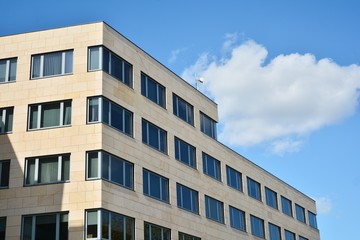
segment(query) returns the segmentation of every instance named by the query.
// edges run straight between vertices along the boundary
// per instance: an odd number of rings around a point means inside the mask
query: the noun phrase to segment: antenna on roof
[[[204,78],[200,77],[201,78],[196,78],[195,81],[195,86],[197,90],[198,88],[198,83],[203,83],[204,82]]]

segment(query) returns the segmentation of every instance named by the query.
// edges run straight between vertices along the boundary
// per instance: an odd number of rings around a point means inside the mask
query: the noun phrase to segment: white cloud
[[[185,48],[178,48],[180,49],[173,50],[171,51],[170,58],[169,57],[168,61],[170,64],[174,63],[177,59],[180,53],[184,52],[187,49]]]
[[[205,77],[204,87],[206,93],[218,103],[220,120],[223,125],[222,130],[219,134],[219,140],[231,145],[251,146],[262,143],[266,143],[273,147],[273,153],[279,153],[296,151],[300,148],[302,137],[318,129],[338,122],[354,113],[358,102],[360,83],[360,67],[356,65],[340,66],[330,59],[323,59],[317,60],[313,54],[300,54],[280,55],[271,60],[265,66],[265,60],[268,54],[266,48],[253,41],[247,41],[238,46],[234,46],[235,37],[231,35],[225,42],[223,47],[233,47],[230,55],[217,58],[206,53],[200,56],[196,63],[184,70],[182,75],[184,79],[191,80],[198,76]]]
[[[319,198],[315,198],[316,204],[316,206],[318,214],[328,214],[332,211],[333,207],[332,200],[326,197],[321,197]]]

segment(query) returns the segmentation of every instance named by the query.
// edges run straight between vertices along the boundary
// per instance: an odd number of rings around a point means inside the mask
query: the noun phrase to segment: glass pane
[[[124,238],[124,217],[120,215],[112,213],[111,216],[111,239],[114,240],[123,240]]]
[[[55,157],[51,157],[39,159],[39,177],[38,182],[41,183],[46,183],[57,182],[58,180],[58,158],[57,156]]]
[[[108,180],[111,180],[109,175],[110,171],[109,170],[110,162],[110,158],[109,154],[108,154],[104,152],[102,154],[102,164],[101,168],[102,172],[102,176],[101,177]]]
[[[110,73],[109,70],[110,72],[110,67],[109,69],[110,63],[110,55],[108,50],[104,48],[103,49],[103,71],[108,72],[106,73]]]
[[[106,99],[103,98],[102,104],[103,106],[102,110],[103,112],[102,111],[103,116],[102,121],[105,123],[110,124],[110,108],[109,106],[110,102]]]
[[[125,127],[124,132],[128,134],[128,135],[132,135],[132,114],[128,111],[125,110],[124,112],[125,114],[125,119],[124,117],[125,122],[124,126],[125,124]]]
[[[130,218],[126,218],[126,240],[133,240],[135,239],[134,234],[135,236],[134,225],[134,220]]]
[[[4,217],[0,217],[0,240],[5,240],[6,226],[6,218]]]
[[[161,178],[161,185],[162,183],[161,188],[162,191],[161,196],[161,200],[168,202],[168,180],[164,178]]]
[[[88,211],[87,214],[87,232],[86,234],[87,238],[97,238],[98,236],[98,230],[97,226],[98,220],[98,212],[96,211]]]
[[[143,190],[144,194],[149,195],[149,172],[144,169],[143,172]]]
[[[155,82],[152,80],[148,78],[147,79],[147,97],[151,100],[156,103],[160,103],[158,101],[157,86],[156,82]]]
[[[26,168],[27,173],[26,184],[34,184],[35,182],[35,159],[28,159],[27,162],[27,170]]]
[[[0,177],[0,187],[7,187],[9,186],[9,182],[10,166],[10,161],[1,161],[0,164],[1,168]]]
[[[143,96],[147,96],[146,85],[146,76],[143,74],[141,74],[141,93]]]
[[[112,75],[116,78],[120,80],[122,80],[123,76],[122,78],[123,71],[122,66],[122,60],[118,58],[118,57],[113,54],[112,53],[111,60],[111,75]]]
[[[9,108],[6,110],[5,127],[5,132],[11,132],[13,127],[13,108]]]
[[[270,240],[281,240],[281,237],[280,228],[274,225],[269,223],[269,230]]]
[[[124,77],[123,82],[130,87],[131,87],[132,83],[132,67],[129,63],[125,62],[124,63]]]
[[[154,225],[151,225],[151,234],[150,239],[153,240],[165,240],[163,239],[162,238],[162,231],[160,230],[163,230],[159,227]]]
[[[160,177],[154,174],[150,173],[149,172],[150,176],[150,196],[160,199],[161,199],[160,182]]]
[[[42,117],[41,122],[41,127],[48,127],[59,126],[60,124],[60,103],[50,103],[42,105],[41,114]]]
[[[93,47],[89,49],[89,62],[90,60],[89,66],[89,70],[96,70],[100,69],[100,47]]]
[[[62,53],[60,52],[56,52],[58,53],[49,53],[44,55],[44,76],[47,76],[58,75],[62,73],[61,71],[62,61]]]
[[[68,214],[61,214],[60,217],[60,224],[59,239],[63,240],[67,240],[68,238]]]
[[[72,73],[73,71],[73,51],[69,51],[65,52],[65,73]]]
[[[285,230],[285,240],[295,240],[295,234],[289,231]]]
[[[158,86],[158,104],[163,107],[165,108],[165,88],[163,86],[159,85]]]
[[[40,70],[41,60],[41,56],[39,55],[37,56],[33,56],[32,59],[32,78],[37,78],[41,76]]]
[[[35,240],[56,240],[56,215],[55,214],[53,215],[36,216],[35,236]]]
[[[70,156],[68,155],[66,156],[62,156],[62,166],[61,181],[67,181],[69,180],[70,170]]]
[[[94,98],[89,99],[89,108],[88,112],[89,116],[88,122],[95,122],[99,121],[99,99],[101,98],[96,97]]]
[[[133,187],[133,165],[129,163],[125,163],[125,186],[132,189]]]
[[[167,149],[166,150],[167,146],[167,144],[166,140],[167,142],[166,134],[167,136],[166,132],[160,129],[159,128],[159,133],[160,137],[159,142],[160,146],[159,150],[164,153],[166,153]]]
[[[6,68],[7,64],[7,60],[1,60],[0,63],[0,82],[4,82],[7,81],[6,76],[7,66]]]
[[[111,126],[112,126],[121,131],[124,131],[123,118],[123,109],[120,107],[114,104],[111,104]]]
[[[109,216],[110,216],[109,212],[108,212],[104,210],[101,211],[102,219],[102,237],[105,239],[109,239],[110,235],[109,237],[109,224],[110,224],[109,220]]]
[[[87,174],[88,178],[98,178],[100,177],[98,173],[99,173],[98,168],[99,164],[98,163],[99,159],[98,158],[98,152],[90,152],[92,153],[88,153],[88,172]]]
[[[111,178],[110,180],[119,184],[124,185],[124,165],[123,161],[117,158],[113,157],[111,159]]]
[[[29,125],[30,123],[29,129],[35,129],[37,128],[38,116],[38,106],[31,106],[30,109],[30,121]]]
[[[22,239],[25,240],[32,240],[32,216],[28,216],[23,218],[23,234]]]
[[[159,147],[159,129],[153,125],[152,124],[148,124],[149,137],[149,141],[148,144],[153,147],[157,149],[161,149]]]
[[[15,81],[16,79],[17,62],[17,59],[11,59],[10,62],[9,78],[9,81]]]
[[[63,121],[63,125],[70,125],[71,123],[71,113],[72,115],[71,106],[71,101],[66,101],[68,102],[64,102],[64,112]]]

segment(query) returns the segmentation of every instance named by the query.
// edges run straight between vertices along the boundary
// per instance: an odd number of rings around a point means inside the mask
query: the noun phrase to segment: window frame
[[[176,183],[177,203],[177,207],[195,214],[199,215],[199,195],[198,191],[195,190],[179,183]],[[189,190],[190,194],[190,208],[185,207],[184,204],[184,197],[185,197],[183,192],[184,188],[185,190]]]
[[[145,168],[143,168],[143,193],[144,195],[149,197],[160,201],[166,203],[170,204],[170,200],[169,183],[169,179],[163,176],[156,173]],[[156,177],[159,179],[159,187],[159,193],[160,197],[154,196],[155,195],[151,193],[151,176]],[[163,194],[163,188],[162,184],[166,183],[165,196],[164,198]],[[147,179],[145,183],[145,176],[147,173]]]
[[[21,240],[24,240],[25,236],[24,235],[25,228],[24,230],[25,224],[25,218],[30,218],[31,216],[31,240],[35,240],[36,230],[36,219],[37,217],[48,216],[54,216],[55,214],[56,223],[55,221],[56,233],[56,240],[62,240],[64,239],[60,239],[60,232],[61,216],[66,216],[67,218],[67,225],[68,229],[67,234],[67,239],[69,239],[69,212],[56,212],[54,213],[48,213],[36,214],[24,215],[22,216],[21,225]]]
[[[120,132],[130,137],[133,137],[134,119],[134,113],[129,110],[109,99],[103,96],[95,96],[91,97],[87,97],[87,124],[91,124],[102,123],[110,127],[115,129]],[[112,108],[114,107],[119,108],[122,112],[122,125],[120,129],[112,124]],[[97,107],[95,106],[97,109],[95,114],[97,114],[97,120],[91,120],[90,117],[90,111],[92,111],[91,104],[90,100],[94,100],[97,99],[98,103],[97,102]],[[107,105],[108,112],[105,112],[105,111],[104,107],[106,103]],[[107,115],[108,122],[104,119],[106,113]],[[129,131],[127,131],[127,125],[129,125]],[[128,119],[127,116],[131,116]]]
[[[265,187],[265,191],[266,203],[267,205],[277,210],[278,210],[278,203],[277,192],[276,192],[271,189],[267,187]]]
[[[247,176],[247,184],[248,196],[249,196],[254,199],[259,201],[262,202],[261,184],[257,181]],[[252,187],[253,185],[254,189]],[[253,192],[254,191],[256,192]]]
[[[302,236],[299,235],[299,240],[307,240],[309,239]]]
[[[191,240],[201,240],[201,238],[188,234],[184,233],[179,231],[178,234],[178,239],[181,240],[185,240],[191,238]]]
[[[175,159],[180,162],[194,169],[197,169],[196,148],[192,145],[179,138],[175,136],[174,137],[174,143]],[[183,152],[181,150],[182,146],[187,148],[187,155],[188,161],[185,161],[185,160],[181,153]]]
[[[296,217],[297,220],[305,224],[306,224],[306,221],[305,208],[295,203],[295,207]]]
[[[131,88],[133,88],[133,75],[134,77],[133,70],[133,65],[106,47],[102,45],[98,45],[100,46],[92,46],[88,47],[88,68],[88,72],[101,71],[102,71],[108,74],[113,77],[120,82],[127,86]],[[98,58],[99,66],[98,68],[91,69],[91,49],[95,49],[96,48],[100,49],[99,50],[99,54]],[[121,61],[121,69],[122,73],[121,74],[121,78],[120,78],[111,71],[114,67],[112,64],[112,58],[116,58]],[[109,56],[108,63],[106,69],[103,68],[105,68],[104,57],[104,52],[107,51]],[[127,80],[126,73],[126,64],[129,68],[129,75]]]
[[[24,182],[23,185],[27,187],[34,186],[42,185],[55,184],[67,183],[70,182],[70,176],[71,170],[70,172],[71,154],[69,153],[64,153],[62,154],[50,155],[46,155],[33,157],[29,157],[25,158]],[[40,163],[40,159],[54,158],[57,157],[57,180],[52,182],[39,182]],[[69,166],[67,170],[70,171],[66,174],[68,175],[68,179],[62,179],[63,171],[64,171],[63,166],[64,157],[68,157]],[[29,161],[35,160],[34,171],[34,179],[29,180],[28,177],[29,165]],[[30,181],[35,181],[32,183],[27,183]]]
[[[217,140],[217,125],[216,127],[217,122],[213,119],[204,113],[200,111],[200,128],[201,132],[210,137],[216,140]],[[206,120],[208,123],[210,128],[210,132],[207,131],[206,126]]]
[[[132,190],[134,190],[134,165],[133,163],[122,158],[105,151],[101,150],[96,150],[92,151],[86,151],[86,180],[88,181],[101,179],[125,188]],[[111,172],[113,161],[121,162],[122,166],[122,182],[124,183],[117,182],[112,179],[112,170]],[[89,155],[97,153],[97,176],[94,177],[90,176],[89,168],[91,168]],[[106,170],[103,162],[106,154],[108,159],[108,165]],[[130,166],[131,172],[129,173],[126,171],[128,166]],[[126,183],[129,178],[130,180],[130,187]],[[105,170],[108,177],[104,176]]]
[[[265,231],[264,220],[253,215],[250,215],[251,230],[251,234],[254,236],[264,239],[265,239]],[[257,229],[254,227],[256,227],[254,223],[255,219],[257,223],[262,224],[258,226],[262,228],[261,229]],[[260,231],[259,234],[255,231]]]
[[[192,126],[194,126],[194,107],[188,102],[182,98],[177,95],[178,94],[173,93],[173,114],[179,118]],[[179,104],[183,104],[185,108],[185,116],[182,116],[180,113],[180,109]],[[191,113],[189,117],[189,112]]]
[[[288,216],[293,217],[293,212],[292,201],[287,198],[283,196],[281,196],[282,214],[283,213]],[[284,208],[285,202],[288,206],[290,206],[290,212],[289,214],[286,207],[286,209]]]
[[[246,221],[245,212],[237,208],[230,205],[229,206],[229,211],[230,225],[231,227],[241,231],[246,232]],[[237,227],[235,224],[235,215],[234,217],[235,212],[238,216],[240,221],[239,222],[240,227]]]
[[[170,240],[171,238],[171,229],[158,225],[148,222],[144,221],[144,240],[152,240],[151,234],[152,232],[152,228],[155,227],[160,228],[161,232],[161,240]],[[149,238],[147,238],[146,233],[147,225],[149,228]],[[164,236],[166,234],[169,236]],[[166,233],[164,232],[167,231]]]
[[[39,103],[31,104],[28,105],[28,111],[27,130],[29,131],[33,131],[40,130],[57,128],[68,127],[72,125],[72,99],[66,99],[68,100],[64,100],[56,101]],[[42,107],[46,105],[56,104],[58,103],[60,104],[59,111],[59,125],[44,127],[41,126],[41,123],[44,117],[42,113]],[[36,126],[35,128],[31,128],[32,118],[32,107],[37,107]],[[64,123],[64,119],[66,116],[66,108],[65,104],[67,104],[70,103],[70,113],[69,111],[70,116],[69,120],[69,124]]]
[[[308,214],[309,226],[315,229],[318,229],[317,222],[316,214],[308,210]]]
[[[14,107],[12,106],[13,107],[8,107],[0,108],[1,113],[0,124],[0,135],[3,134],[8,134],[13,132],[14,111]],[[10,123],[7,122],[11,121],[10,122]]]
[[[209,155],[204,152],[202,152],[203,166],[203,173],[208,176],[220,182],[222,181],[221,166],[221,161]],[[214,175],[210,175],[212,174],[209,172],[209,167],[208,167],[210,162],[208,161],[212,161],[212,163],[214,170]]]
[[[132,240],[135,240],[135,219],[126,215],[100,208],[101,209],[85,209],[85,214],[84,235],[84,239],[87,240],[107,239],[103,237],[103,221],[105,220],[104,215],[108,214],[108,233],[107,233],[109,237],[108,239],[111,239],[112,227],[112,219],[113,215],[122,218],[123,222],[123,231],[124,229],[123,235],[126,236],[127,232],[126,233],[127,228],[126,226],[129,220],[132,225]],[[88,237],[89,221],[89,213],[96,213],[96,232],[98,236],[94,237]],[[126,239],[125,236],[124,239]]]
[[[12,82],[16,82],[17,68],[17,57],[11,57],[13,58],[0,59],[0,63],[3,62],[5,63],[4,82],[0,81],[0,84],[10,83]],[[11,67],[12,61],[15,61],[15,75],[14,80],[11,80],[11,76],[12,66]]]
[[[206,218],[219,223],[224,224],[225,224],[224,213],[224,203],[218,200],[207,195],[205,195],[205,208]],[[212,213],[211,208],[215,207],[210,205],[212,204],[216,204],[216,212],[217,213]],[[215,214],[215,216],[213,215]]]
[[[152,102],[161,107],[165,109],[166,109],[166,87],[158,82],[154,79],[149,76],[143,72],[141,72],[141,77],[140,75],[141,81],[141,94]],[[156,85],[156,99],[152,99],[150,94],[149,91],[149,81]]]
[[[284,235],[285,239],[283,240],[296,240],[296,236],[295,233],[292,232],[286,229],[284,229]],[[291,239],[287,237],[291,236]]]
[[[242,179],[242,173],[231,167],[227,165],[226,166],[227,184],[227,185],[233,189],[234,189],[240,192],[243,192]],[[235,175],[236,181],[235,179],[236,183],[235,186],[232,180],[233,179],[231,175],[233,175],[230,173],[237,174]]]
[[[142,119],[142,143],[158,151],[167,155],[168,151],[167,135],[167,131],[161,128],[147,120],[143,118]],[[149,127],[152,127],[156,129],[157,131],[157,141],[158,147],[156,146],[151,145],[150,136],[149,130],[150,131]],[[144,135],[144,126],[146,129],[146,135]],[[161,142],[161,138],[163,138],[163,147],[161,143]],[[164,148],[163,152],[162,149],[162,148]],[[144,125],[145,123],[145,127]]]
[[[73,74],[74,70],[74,49],[67,49],[69,50],[64,50],[49,52],[31,55],[30,77],[30,80],[40,79],[45,78],[69,75]],[[61,53],[61,64],[60,69],[61,67],[61,72],[60,74],[46,75],[44,77],[44,63],[45,65],[44,60],[46,55],[55,54],[57,53]],[[34,58],[36,57],[40,57],[39,70],[39,76],[37,77],[34,76]],[[66,58],[67,54],[65,53],[71,53],[71,72],[66,72]]]
[[[269,236],[269,240],[281,240],[281,228],[278,226],[269,222],[268,224]],[[276,229],[276,232],[271,232],[274,231],[275,231]],[[272,234],[276,234],[275,236]],[[274,237],[276,238],[273,238]]]
[[[0,190],[3,189],[7,189],[9,188],[10,174],[11,160],[9,159],[5,159],[7,160],[0,160]],[[3,174],[6,174],[5,176],[5,178],[7,174],[7,176],[7,180],[5,180],[5,185],[3,182],[4,179],[2,178],[4,177]],[[5,167],[4,168],[4,164],[9,165]],[[7,171],[7,173],[3,173],[6,171]]]

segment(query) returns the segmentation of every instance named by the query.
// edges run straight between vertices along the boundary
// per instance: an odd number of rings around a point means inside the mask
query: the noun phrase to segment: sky
[[[278,0],[271,1],[259,0],[181,0],[134,0],[130,1],[114,0],[65,0],[61,1],[45,0],[30,1],[18,0],[1,3],[0,35],[6,35],[98,21],[105,21],[171,70],[194,85],[196,79],[203,77],[204,83],[199,85],[199,90],[215,101],[219,108],[218,140],[317,201],[318,223],[322,240],[357,239],[360,213],[360,165],[359,161],[360,141],[360,109],[359,105],[360,83],[360,2],[356,0],[296,0],[292,1]]]

